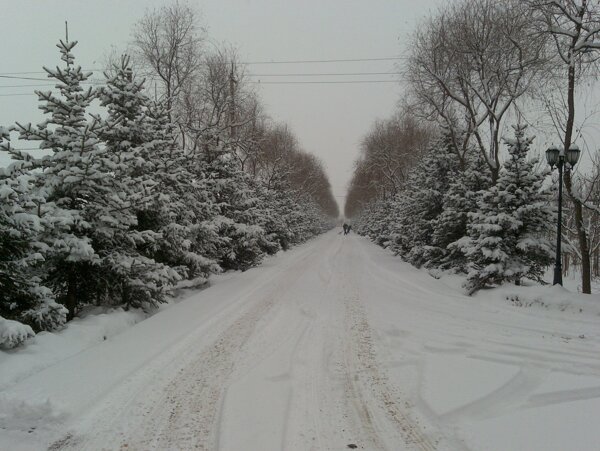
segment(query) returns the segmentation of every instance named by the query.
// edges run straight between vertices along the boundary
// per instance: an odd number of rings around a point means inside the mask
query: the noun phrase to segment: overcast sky
[[[394,57],[403,55],[407,38],[420,19],[444,0],[198,0],[189,2],[197,8],[209,39],[216,44],[227,42],[239,48],[240,60],[248,62],[271,61],[350,59]],[[39,71],[42,65],[56,66],[60,59],[55,43],[64,36],[64,20],[69,21],[69,39],[80,41],[74,52],[79,63],[85,68],[99,67],[112,45],[120,50],[125,48],[131,37],[132,27],[146,9],[166,4],[169,0],[0,0],[2,15],[0,27],[1,58],[0,73]],[[317,155],[324,161],[334,192],[342,208],[347,185],[361,140],[375,119],[389,116],[403,93],[399,83],[363,83],[354,84],[262,84],[257,86],[269,115],[276,120],[288,123],[296,134],[304,149]],[[396,63],[392,61],[339,63],[265,64],[247,66],[253,80],[274,81],[326,80],[331,81],[368,80],[395,80],[395,75],[308,77],[267,77],[266,74],[313,73],[397,72]],[[33,93],[33,87],[13,87],[37,82],[21,80],[0,79],[0,124],[7,125],[16,121],[35,122],[41,119],[36,95],[4,96],[8,94]],[[43,77],[43,73],[19,76]]]

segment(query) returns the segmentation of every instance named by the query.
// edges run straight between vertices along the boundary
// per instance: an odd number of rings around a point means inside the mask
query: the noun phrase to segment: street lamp
[[[553,171],[555,166],[558,168],[559,176],[558,215],[556,255],[554,273],[553,285],[559,284],[562,285],[562,267],[561,256],[562,200],[563,170],[570,171],[577,162],[580,154],[580,150],[578,146],[574,144],[569,147],[566,153],[554,146],[547,149],[546,154],[547,161]]]

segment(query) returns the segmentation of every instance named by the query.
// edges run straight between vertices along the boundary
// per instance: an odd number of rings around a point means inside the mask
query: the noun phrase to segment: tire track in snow
[[[219,425],[222,406],[222,399],[233,369],[258,323],[277,303],[283,291],[293,285],[307,271],[318,254],[308,248],[297,259],[283,266],[267,278],[262,280],[236,302],[242,310],[234,321],[227,317],[219,320],[225,328],[203,349],[202,335],[194,333],[184,339],[188,342],[177,354],[177,360],[184,358],[183,352],[187,352],[186,363],[166,379],[157,374],[165,382],[137,390],[133,397],[125,396],[127,402],[120,406],[114,398],[101,409],[97,419],[89,418],[88,423],[97,425],[83,435],[79,433],[70,434],[50,445],[51,449],[102,450],[171,450],[198,449],[213,450],[218,444]],[[171,365],[180,366],[176,360]],[[107,416],[107,409],[113,413]],[[55,444],[60,448],[52,448]]]
[[[193,364],[186,367],[165,389],[166,407],[160,403],[156,406],[149,422],[145,427],[145,433],[152,436],[152,440],[142,440],[142,449],[190,449],[213,450],[217,444],[223,395],[228,381],[240,354],[253,333],[257,324],[277,302],[283,290],[294,284],[310,266],[305,262],[314,255],[309,256],[287,271],[268,292],[267,296],[241,316],[222,333],[214,344],[200,354]],[[137,449],[130,444],[128,449]],[[167,412],[161,413],[164,408]]]
[[[411,406],[409,402],[401,399],[400,395],[391,385],[385,372],[378,361],[373,343],[371,327],[369,325],[366,310],[360,299],[358,280],[365,269],[363,256],[355,254],[357,250],[355,246],[345,258],[353,262],[350,266],[351,270],[347,272],[340,266],[342,273],[339,290],[339,296],[344,305],[344,319],[346,334],[345,354],[344,359],[346,370],[345,387],[350,401],[360,421],[360,426],[367,435],[366,439],[370,441],[370,446],[376,449],[398,449],[401,440],[406,448],[423,451],[436,451],[436,443],[422,431],[422,426],[410,414]],[[388,443],[395,436],[397,443]]]
[[[335,288],[332,266],[332,260],[340,253],[340,242],[327,249],[328,258],[322,262],[317,270],[321,285],[321,292],[318,298],[314,299],[312,308],[315,313],[309,333],[305,335],[302,345],[295,352],[293,368],[296,379],[303,386],[303,390],[296,390],[293,399],[295,408],[293,426],[288,428],[283,449],[308,449],[316,451],[340,449],[346,444],[348,429],[344,414],[343,393],[339,380],[331,378],[330,358],[337,350],[341,328]],[[297,364],[305,361],[304,365]]]
[[[411,408],[410,403],[401,400],[390,385],[387,376],[380,369],[372,342],[371,331],[364,308],[358,298],[351,298],[346,300],[346,322],[348,333],[352,339],[347,343],[346,365],[354,371],[347,372],[346,385],[347,389],[354,402],[355,408],[364,428],[368,432],[373,443],[378,449],[390,449],[378,430],[389,428],[383,423],[388,422],[400,435],[405,445],[410,449],[425,451],[432,451],[436,450],[436,444],[426,435],[422,431],[422,426],[407,413]]]

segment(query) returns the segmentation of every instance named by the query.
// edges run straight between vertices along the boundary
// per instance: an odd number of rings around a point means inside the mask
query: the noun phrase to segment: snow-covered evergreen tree
[[[551,202],[551,193],[543,187],[544,175],[535,171],[535,161],[526,159],[532,139],[525,137],[525,126],[515,126],[515,139],[507,140],[509,157],[502,168],[496,185],[480,193],[480,198],[478,202],[479,212],[469,213],[468,235],[457,243],[469,260],[469,272],[465,287],[470,294],[486,286],[500,284],[505,281],[509,280],[519,284],[524,277],[540,281],[545,267],[552,262],[552,245],[546,238],[548,230],[555,222],[555,212]]]
[[[131,214],[135,216],[136,224],[123,230],[115,237],[118,241],[119,254],[112,260],[123,282],[116,288],[122,291],[119,297],[128,305],[138,306],[162,301],[164,288],[170,286],[188,274],[179,274],[165,262],[157,262],[152,254],[143,250],[156,248],[163,238],[160,230],[147,229],[138,220],[141,212],[147,212],[155,199],[159,188],[153,161],[154,155],[148,154],[148,144],[152,147],[154,124],[147,114],[149,99],[143,92],[143,81],[135,78],[128,56],[123,56],[119,65],[114,65],[112,73],[106,73],[107,85],[99,91],[100,104],[108,109],[108,116],[100,132],[100,137],[106,146],[107,156],[112,162],[114,175],[126,197]],[[148,285],[151,289],[142,289]],[[133,258],[134,264],[128,262]]]
[[[210,221],[218,214],[213,197],[208,189],[206,173],[200,160],[187,152],[178,144],[173,124],[169,120],[168,110],[164,101],[157,101],[148,103],[145,113],[145,130],[146,141],[142,146],[142,159],[147,162],[155,184],[152,189],[152,194],[146,208],[137,212],[139,228],[159,232],[162,238],[153,245],[145,248],[145,252],[157,260],[174,268],[195,286],[206,282],[210,273],[219,272],[220,268],[214,259],[208,257],[214,254],[219,237]]]
[[[331,228],[331,221],[322,211],[314,199],[308,194],[296,196],[296,201],[299,207],[295,212],[294,217],[298,219],[296,223],[295,235],[298,242],[303,242],[319,234],[323,233]]]
[[[84,89],[82,85],[91,76],[75,65],[72,50],[77,43],[60,41],[58,45],[65,68],[44,69],[57,83],[58,93],[36,91],[42,103],[40,108],[50,117],[37,126],[17,124],[21,139],[40,141],[40,148],[52,152],[35,162],[41,171],[35,173],[36,184],[47,201],[39,212],[47,225],[43,238],[49,249],[46,254],[47,278],[58,300],[68,308],[71,318],[81,304],[119,304],[124,302],[131,305],[160,300],[174,276],[166,266],[157,270],[152,261],[135,253],[135,238],[127,232],[138,224],[126,184],[114,175],[123,171],[118,160],[108,147],[101,144],[99,135],[106,126],[97,116],[87,116],[87,109],[97,96],[97,91],[92,86]]]
[[[455,242],[467,235],[468,214],[478,210],[477,202],[479,198],[478,193],[482,190],[488,189],[492,183],[491,176],[487,165],[478,152],[474,151],[466,153],[464,166],[455,175],[443,196],[442,212],[435,221],[432,236],[432,245],[428,252],[428,266],[439,268],[444,270],[451,269],[461,272],[466,272],[467,258]]]
[[[277,244],[277,248],[287,249],[296,244],[302,243],[318,234],[323,233],[333,227],[332,220],[322,209],[315,199],[307,192],[292,188],[284,176],[276,182],[271,181],[271,187],[267,189],[264,185],[257,190],[261,206],[260,223],[267,234],[267,241]],[[268,193],[267,202],[263,200],[261,193],[266,188]],[[265,248],[267,253],[271,253],[277,249],[270,247]]]
[[[32,162],[26,161],[19,161],[6,168],[0,168],[0,317],[25,323],[37,330],[51,330],[62,326],[66,319],[66,309],[55,302],[52,292],[42,281],[43,276],[42,267],[47,246],[38,240],[44,228],[43,222],[36,213],[37,207],[42,199],[37,199],[32,187],[31,176],[28,172]],[[0,344],[11,348],[19,343],[21,338],[30,336],[26,330],[8,322],[2,322],[5,327],[11,326],[11,334],[7,331],[0,340]],[[9,130],[0,126],[0,148],[11,151],[8,144]],[[7,144],[1,145],[5,139]]]
[[[123,54],[119,64],[114,64],[110,72],[105,73],[106,85],[98,90],[98,97],[102,106],[107,109],[108,115],[99,134],[102,141],[106,147],[107,155],[113,162],[113,171],[115,176],[120,182],[123,188],[127,189],[130,202],[135,209],[143,208],[149,200],[150,194],[155,184],[152,178],[152,168],[143,152],[143,146],[148,140],[148,133],[145,109],[149,102],[148,98],[143,92],[144,80],[139,80],[134,76],[129,57]]]
[[[286,191],[280,190],[270,189],[259,180],[255,180],[250,182],[258,199],[258,205],[260,205],[261,213],[259,219],[260,225],[265,232],[267,240],[271,245],[264,250],[269,254],[273,254],[282,249],[287,250],[294,243],[295,239],[290,229],[288,220],[295,204],[291,202],[291,198]]]
[[[259,199],[251,189],[248,177],[244,172],[239,169],[230,149],[222,141],[218,143],[208,142],[207,147],[208,151],[204,152],[199,163],[205,172],[207,188],[213,199],[219,213],[208,222],[219,237],[213,252],[210,256],[216,260],[223,269],[246,269],[259,263],[262,259],[266,250],[277,245],[268,239],[265,231],[261,226]]]
[[[382,199],[372,204],[367,206],[359,218],[355,227],[358,233],[364,234],[377,244],[385,248],[391,244],[393,230],[395,226],[394,219],[394,208],[397,207],[397,198],[391,198],[389,199]]]
[[[414,265],[419,266],[427,263],[432,242],[432,236],[436,222],[443,209],[443,199],[449,187],[459,170],[459,161],[448,136],[443,136],[432,144],[426,153],[412,171],[404,190],[399,193],[393,206],[394,214],[391,249]]]
[[[57,44],[67,68],[45,69],[49,76],[57,81],[58,96],[50,92],[36,91],[42,104],[39,108],[51,117],[35,127],[30,124],[25,125],[17,124],[21,139],[41,141],[40,148],[50,150],[51,154],[41,158],[37,165],[44,171],[37,174],[37,184],[48,200],[39,213],[49,225],[45,238],[50,250],[46,257],[49,280],[58,299],[68,308],[70,317],[74,315],[80,302],[91,302],[94,280],[90,275],[93,267],[99,264],[100,258],[94,249],[92,242],[93,225],[89,222],[90,216],[97,216],[95,199],[100,196],[111,202],[112,190],[106,190],[104,184],[110,177],[108,166],[103,161],[104,152],[98,145],[99,120],[86,118],[86,111],[96,94],[92,87],[85,89],[81,86],[91,75],[74,66],[74,58],[71,51],[77,42],[61,42]]]

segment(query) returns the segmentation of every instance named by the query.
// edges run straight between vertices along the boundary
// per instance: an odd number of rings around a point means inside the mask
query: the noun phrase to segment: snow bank
[[[520,307],[538,307],[551,310],[567,311],[577,313],[583,313],[595,315],[600,315],[600,295],[590,295],[575,293],[571,292],[559,285],[554,286],[536,286],[526,287],[504,286],[496,290],[498,294],[504,296],[512,305]]]
[[[0,397],[0,429],[32,431],[44,424],[52,424],[62,421],[64,415],[57,414],[49,400],[43,403],[35,404],[29,403],[22,400],[14,400],[4,397]]]
[[[4,319],[5,318],[0,317],[0,349],[10,349],[15,347],[24,342],[35,335],[31,327],[16,321]]]
[[[65,359],[81,352],[96,344],[115,336],[148,316],[147,314],[139,310],[133,310],[127,311],[120,308],[110,311],[89,310],[82,318],[75,318],[64,330],[52,332],[40,332],[34,338],[32,329],[14,321],[0,319],[0,337],[8,330],[13,335],[20,334],[22,339],[27,329],[31,332],[27,338],[33,337],[18,349],[0,351],[0,391],[23,379]],[[0,411],[1,416],[5,406],[3,402]],[[4,329],[6,323],[12,324]]]
[[[499,287],[481,290],[472,295],[471,298],[494,304],[498,303],[507,304],[516,307],[540,309],[548,311],[577,313],[596,316],[600,314],[600,294],[596,293],[588,294],[583,294],[575,291],[577,288],[575,279],[565,279],[565,287],[558,285],[547,285],[543,286],[533,282],[520,286],[508,283]],[[453,289],[464,292],[462,285],[466,279],[464,275],[430,271],[430,276],[440,280],[447,286]]]
[[[67,416],[63,407],[46,396],[31,397],[19,396],[15,397],[7,393],[20,382],[47,369],[60,366],[66,360],[107,341],[127,330],[149,315],[139,310],[125,311],[121,308],[109,310],[94,308],[84,313],[82,317],[74,319],[63,330],[51,332],[41,332],[34,336],[33,331],[27,326],[11,321],[30,330],[29,339],[17,349],[0,351],[0,428],[3,438],[0,448],[16,450],[45,449],[48,444],[38,438],[46,432],[59,429]],[[23,433],[33,441],[22,444]],[[51,385],[55,384],[57,380],[49,380],[44,383]],[[10,443],[10,448],[3,448],[3,444]]]
[[[480,300],[495,302],[503,302],[516,307],[541,309],[552,312],[566,312],[596,316],[600,315],[600,295],[596,294],[589,295],[571,292],[559,285],[553,286],[549,285],[545,286],[534,285],[530,286],[517,286],[508,284],[500,287],[488,290],[482,290],[472,297]]]

